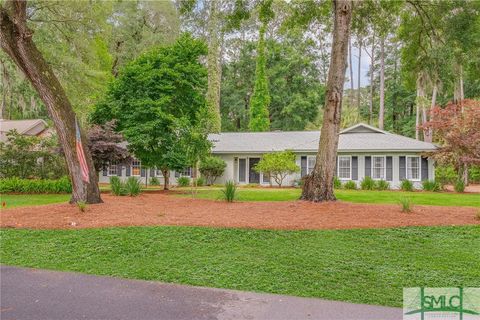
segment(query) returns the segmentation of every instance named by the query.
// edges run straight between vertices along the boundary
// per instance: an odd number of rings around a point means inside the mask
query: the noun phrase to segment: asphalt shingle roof
[[[214,143],[213,153],[261,153],[265,152],[289,150],[300,152],[317,152],[318,148],[320,133],[319,131],[275,131],[273,132],[242,132],[213,134],[209,135],[209,140]],[[365,151],[388,151],[392,152],[399,151],[428,151],[435,150],[435,145],[403,136],[382,131],[364,124],[360,124],[344,130],[340,134],[338,151],[343,152],[356,151],[360,152]]]

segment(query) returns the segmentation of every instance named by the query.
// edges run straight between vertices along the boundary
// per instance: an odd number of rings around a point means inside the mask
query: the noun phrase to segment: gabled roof
[[[209,135],[209,139],[213,142],[214,146],[212,152],[217,154],[226,153],[262,153],[276,151],[291,150],[297,152],[317,152],[319,143],[320,131],[275,131],[273,132],[238,132],[214,134]],[[339,135],[339,141],[338,152],[419,152],[435,150],[435,145],[403,136],[384,131],[366,124],[360,123],[349,128],[342,130]]]
[[[48,125],[45,121],[41,119],[21,120],[8,120],[0,119],[0,140],[2,141],[6,140],[6,133],[12,130],[17,130],[18,134],[29,135],[33,135],[31,136],[37,135],[46,129]]]

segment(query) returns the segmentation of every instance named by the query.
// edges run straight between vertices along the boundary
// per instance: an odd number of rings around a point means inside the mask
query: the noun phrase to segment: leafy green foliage
[[[159,181],[158,177],[152,176],[154,177],[150,177],[149,184],[152,186],[156,186],[160,185],[160,179]]]
[[[435,179],[442,185],[453,184],[456,180],[458,176],[453,167],[451,166],[442,166],[440,165],[435,167]]]
[[[57,179],[67,174],[65,161],[59,150],[57,142],[55,138],[41,138],[33,136],[20,135],[14,130],[7,133],[7,142],[0,142],[0,176],[6,178],[16,177],[24,179],[28,178],[49,179]]]
[[[233,181],[230,180],[225,183],[224,187],[221,191],[221,199],[227,202],[232,202],[236,199],[237,195],[237,187],[234,181]]]
[[[195,179],[194,180],[193,178],[192,185],[198,186],[196,187],[204,186],[205,184],[205,178],[203,177],[199,177]]]
[[[116,196],[123,196],[127,195],[127,192],[125,182],[124,182],[117,176],[111,176],[109,180],[111,189],[111,193]]]
[[[401,183],[400,187],[402,191],[408,191],[410,192],[414,190],[413,182],[409,180],[405,179],[406,180],[402,180]]]
[[[462,193],[464,192],[465,188],[465,182],[461,179],[457,179],[454,185],[454,188],[455,192]]]
[[[442,188],[440,183],[438,181],[426,180],[422,182],[422,188],[424,191],[437,192],[441,191]]]
[[[401,207],[401,212],[407,213],[411,213],[413,209],[413,204],[412,200],[408,197],[400,197],[398,201]]]
[[[194,39],[189,34],[183,34],[173,45],[156,48],[146,53],[128,65],[120,74],[117,80],[111,84],[105,101],[98,105],[91,117],[94,122],[101,124],[116,118],[117,131],[121,131],[128,142],[128,149],[146,166],[174,170],[180,170],[196,163],[199,159],[207,154],[211,145],[207,138],[207,133],[204,129],[206,110],[205,98],[206,80],[206,68],[199,62],[206,52],[205,43]]]
[[[57,180],[43,179],[28,179],[12,178],[0,179],[0,193],[24,193],[28,194],[43,193],[72,193],[72,187],[70,181],[68,177],[63,177]]]
[[[206,180],[207,185],[212,185],[218,177],[220,177],[224,172],[227,164],[224,160],[218,157],[214,156],[207,156],[201,160],[199,167],[199,171]]]
[[[355,190],[357,189],[357,185],[355,181],[350,180],[348,181],[343,185],[344,189],[349,190]]]
[[[191,181],[190,177],[182,176],[177,179],[177,183],[179,187],[186,187],[190,185]]]
[[[342,183],[338,177],[336,175],[334,178],[334,188],[337,189],[341,189],[342,187]]]
[[[131,176],[130,178],[129,176],[125,183],[125,188],[127,195],[132,196],[130,197],[137,196],[141,193],[141,188],[139,179]]]
[[[281,187],[284,179],[288,175],[294,173],[301,171],[300,170],[299,166],[295,164],[296,154],[290,151],[284,151],[282,152],[275,152],[264,154],[262,158],[255,167],[254,170],[258,172],[262,172],[271,178]]]
[[[390,183],[384,180],[377,180],[375,183],[375,189],[380,191],[387,190],[390,188]]]
[[[367,176],[363,178],[360,185],[362,190],[374,190],[375,188],[375,182],[371,177]]]

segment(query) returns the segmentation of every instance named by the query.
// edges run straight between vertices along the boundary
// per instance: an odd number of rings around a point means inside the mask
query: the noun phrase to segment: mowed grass
[[[55,203],[68,202],[71,196],[70,194],[17,194],[2,194],[0,197],[0,201],[5,204],[5,208],[12,208],[16,207],[25,206],[42,205]]]
[[[480,287],[480,226],[466,226],[462,227],[418,227],[387,229],[328,230],[316,231],[285,231],[188,227],[141,227],[71,230],[35,230],[1,229],[1,264],[80,272],[94,274],[204,286],[293,295],[399,307],[402,303],[402,288],[419,286],[436,287],[454,287],[459,286]]]
[[[423,192],[384,191],[345,190],[336,190],[335,194],[339,200],[357,203],[398,204],[399,198],[408,197],[414,204],[423,205],[448,206],[467,206],[480,207],[480,194],[474,194],[443,193]],[[282,189],[274,188],[237,188],[238,195],[237,200],[242,201],[288,201],[300,199],[301,189],[287,188]],[[196,197],[200,198],[216,200],[220,198],[221,189],[217,188],[202,188],[198,190]],[[180,196],[192,196],[188,190],[184,190]]]

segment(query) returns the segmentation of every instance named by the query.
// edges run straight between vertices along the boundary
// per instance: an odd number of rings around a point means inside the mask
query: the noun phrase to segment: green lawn
[[[452,206],[469,206],[480,207],[480,194],[474,194],[441,193],[425,192],[382,191],[344,190],[336,190],[335,193],[339,200],[358,203],[386,203],[397,204],[400,197],[409,197],[414,204],[423,205]],[[299,198],[301,191],[300,189],[287,188],[283,189],[255,188],[238,188],[238,200],[243,201],[282,201],[295,200]],[[198,191],[197,197],[208,199],[219,199],[221,191],[217,188],[203,188]],[[188,189],[180,196],[191,196]]]
[[[6,194],[2,194],[0,197],[1,203],[5,202],[6,208],[10,208],[22,206],[42,205],[55,203],[66,202],[70,199],[70,194],[35,194],[21,195],[17,194],[13,195]]]
[[[480,287],[480,226],[466,226],[461,227],[418,227],[387,229],[328,230],[318,231],[275,231],[187,227],[141,227],[73,230],[36,230],[4,229],[0,231],[2,242],[0,249],[2,264],[80,272],[103,275],[244,290],[276,293],[391,306],[402,306],[402,288],[416,286],[443,287],[461,286]]]

